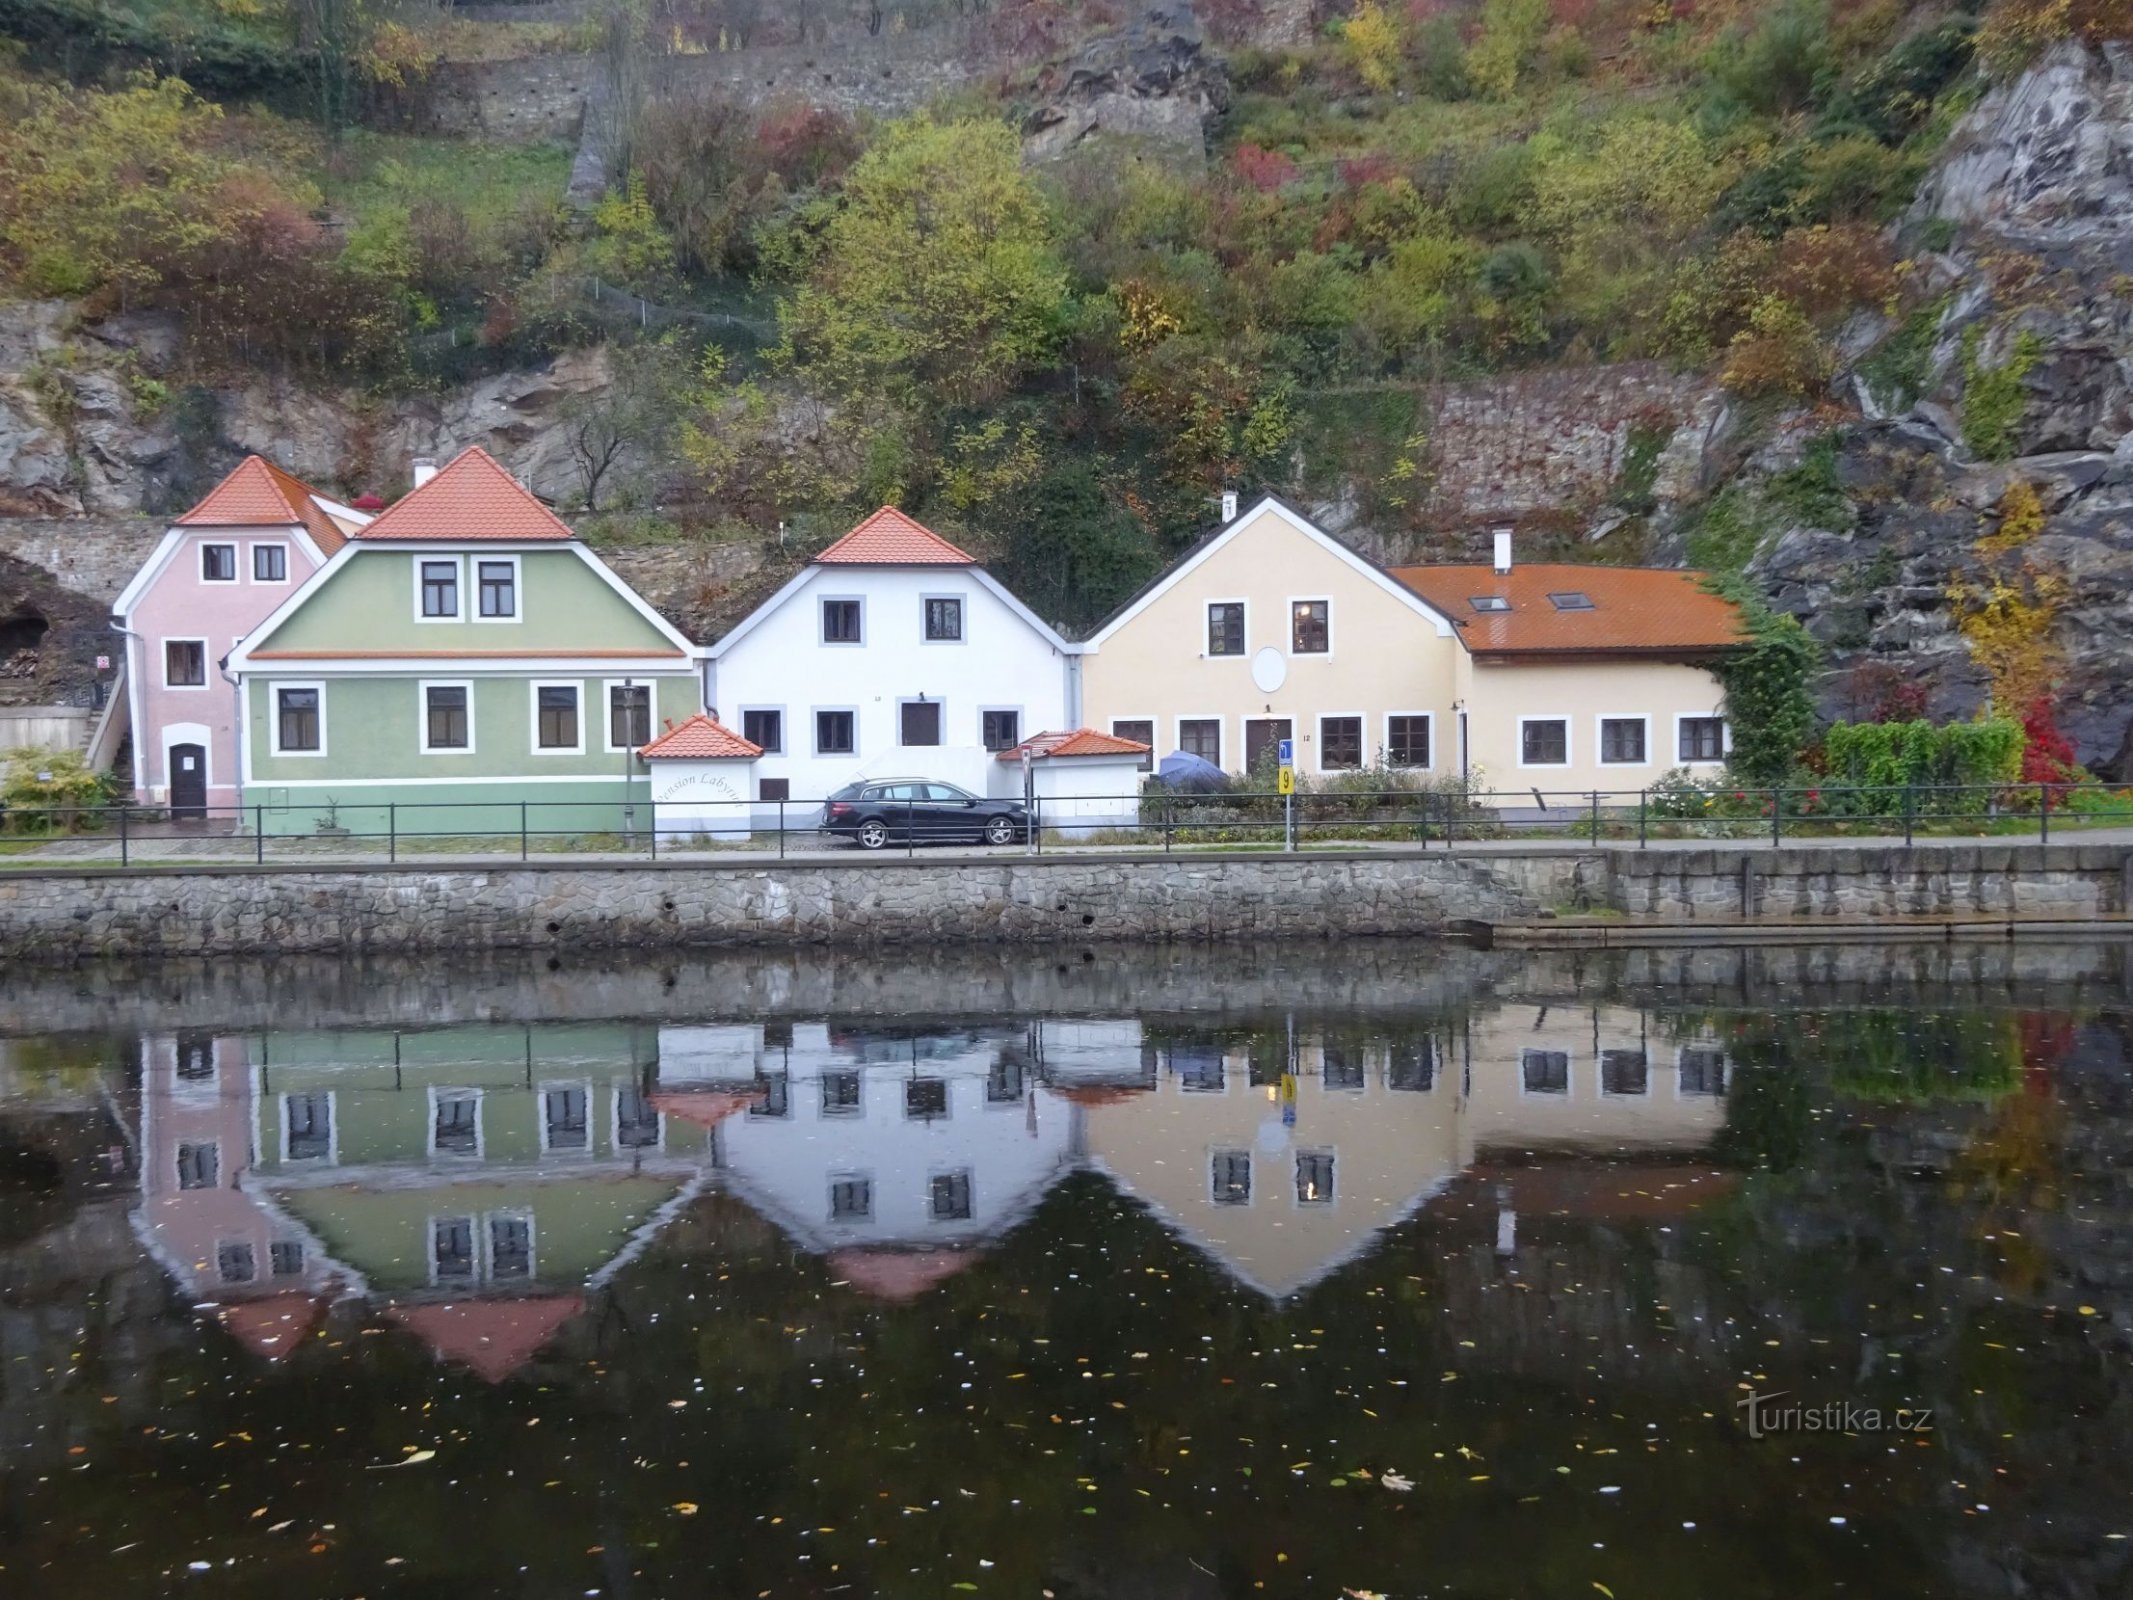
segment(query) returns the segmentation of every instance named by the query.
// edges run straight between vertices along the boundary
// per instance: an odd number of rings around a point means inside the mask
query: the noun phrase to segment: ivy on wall
[[[1824,661],[1822,646],[1794,617],[1775,612],[1737,580],[1712,580],[1712,589],[1741,606],[1748,639],[1717,667],[1733,742],[1732,769],[1743,781],[1777,785],[1791,776],[1800,755],[1812,739],[1817,721],[1813,685]]]

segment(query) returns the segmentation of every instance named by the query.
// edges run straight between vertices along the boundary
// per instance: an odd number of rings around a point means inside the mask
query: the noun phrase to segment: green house
[[[230,654],[227,665],[239,693],[241,786],[248,824],[276,833],[346,830],[360,836],[554,835],[628,831],[651,824],[649,776],[637,752],[662,729],[701,711],[700,653],[482,449],[471,447],[370,523]]]
[[[253,1183],[375,1291],[398,1296],[517,1295],[578,1288],[612,1263],[667,1205],[697,1182],[714,1157],[711,1130],[661,1110],[655,1091],[659,1029],[617,1022],[562,1025],[464,1025],[422,1030],[276,1032],[249,1037],[243,1044],[252,1093]]]

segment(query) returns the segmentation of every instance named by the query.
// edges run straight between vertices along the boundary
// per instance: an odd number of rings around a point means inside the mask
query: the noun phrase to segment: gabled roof
[[[487,1382],[499,1384],[532,1359],[585,1304],[578,1294],[559,1294],[511,1300],[482,1300],[387,1307],[387,1315],[422,1338],[440,1357],[466,1365]]]
[[[1406,604],[1432,626],[1441,638],[1453,632],[1450,621],[1416,592],[1396,581],[1385,569],[1353,551],[1274,496],[1267,495],[1230,522],[1205,535],[1181,557],[1097,625],[1084,640],[1084,650],[1100,649],[1102,642],[1201,565],[1262,514],[1271,514],[1383,591]]]
[[[974,565],[976,559],[895,508],[884,506],[814,558],[815,564],[874,565]]]
[[[484,450],[477,446],[470,447],[380,515],[358,535],[364,543],[395,541],[566,542],[576,535]]]
[[[1653,656],[1710,654],[1740,644],[1746,639],[1737,606],[1705,588],[1700,573],[1682,570],[1543,563],[1516,565],[1505,575],[1488,565],[1409,566],[1391,569],[1391,575],[1455,621],[1458,636],[1472,656],[1625,653]],[[1509,609],[1476,609],[1476,599],[1498,599]],[[1590,604],[1559,606],[1553,597],[1581,596]]]
[[[669,729],[640,749],[639,754],[646,759],[753,759],[763,754],[763,748],[733,732],[707,714],[698,713]]]
[[[311,534],[323,558],[332,556],[346,540],[341,527],[326,513],[317,490],[255,454],[249,455],[192,508],[175,520],[178,527],[271,527],[301,525]]]
[[[996,759],[1002,762],[1020,762],[1025,752],[1034,760],[1062,757],[1141,757],[1151,753],[1151,745],[1084,728],[1069,732],[1041,732],[1013,748],[1000,752]]]

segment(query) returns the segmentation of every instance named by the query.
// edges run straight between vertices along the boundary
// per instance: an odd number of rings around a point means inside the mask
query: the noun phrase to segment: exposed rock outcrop
[[[1188,0],[1158,0],[1119,28],[1091,38],[1038,76],[1042,103],[1028,115],[1023,126],[1025,156],[1032,161],[1053,161],[1094,141],[1130,140],[1169,159],[1196,164],[1204,161],[1206,120],[1228,104],[1228,82],[1220,62],[1206,50],[1200,26]]]

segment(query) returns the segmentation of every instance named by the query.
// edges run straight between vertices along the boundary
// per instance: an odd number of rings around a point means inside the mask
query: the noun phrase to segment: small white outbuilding
[[[1043,732],[998,755],[991,793],[996,798],[1030,797],[1038,827],[1069,837],[1084,837],[1107,829],[1136,827],[1139,817],[1139,794],[1152,752],[1148,744],[1108,735],[1086,727],[1069,732]]]
[[[671,727],[639,751],[649,773],[656,834],[663,840],[702,838],[723,841],[747,840],[753,835],[753,771],[762,749],[701,712]]]

